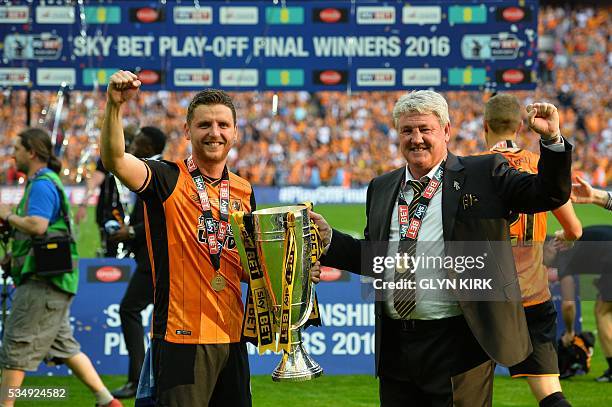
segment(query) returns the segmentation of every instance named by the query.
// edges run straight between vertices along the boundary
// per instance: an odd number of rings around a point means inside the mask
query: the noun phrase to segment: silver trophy
[[[289,352],[283,349],[283,357],[272,374],[273,381],[303,381],[318,377],[323,373],[322,368],[304,350],[301,337],[301,329],[310,317],[315,302],[314,287],[310,277],[312,246],[310,223],[306,206],[297,205],[269,208],[253,212],[253,242],[255,246],[259,265],[264,277],[262,278],[273,318],[272,330],[275,340],[282,338],[282,300],[286,287],[287,274],[285,268],[287,256],[287,237],[292,229],[294,238],[294,265],[291,280],[293,284],[290,299],[290,314],[288,325]],[[232,217],[232,230],[244,269],[249,271],[249,260],[245,250],[245,246],[236,220]],[[288,218],[294,220],[288,222]]]

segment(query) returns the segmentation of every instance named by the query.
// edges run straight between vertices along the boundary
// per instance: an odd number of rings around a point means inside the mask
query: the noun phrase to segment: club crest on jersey
[[[230,203],[232,210],[237,211],[241,210],[242,205],[241,204],[240,200],[232,200]]]
[[[187,167],[189,172],[190,172],[194,171],[197,167],[195,163],[192,158],[193,157],[189,157],[187,161]]]

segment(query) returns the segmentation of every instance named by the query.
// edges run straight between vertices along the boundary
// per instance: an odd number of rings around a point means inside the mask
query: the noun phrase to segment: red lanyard
[[[220,184],[219,202],[220,219],[218,223],[218,230],[215,224],[208,195],[206,189],[205,181],[199,169],[191,156],[184,161],[194,182],[198,194],[204,220],[211,261],[215,270],[219,270],[220,266],[220,259],[228,228],[230,187],[229,182],[229,174],[226,166],[224,168]]]

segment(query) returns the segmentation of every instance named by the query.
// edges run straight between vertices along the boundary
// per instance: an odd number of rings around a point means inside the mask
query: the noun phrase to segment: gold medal
[[[226,286],[226,282],[223,276],[218,272],[216,272],[215,276],[212,280],[211,284],[213,289],[218,292],[223,290]]]

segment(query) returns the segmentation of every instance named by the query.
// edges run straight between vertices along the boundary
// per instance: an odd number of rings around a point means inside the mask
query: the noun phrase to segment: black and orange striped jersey
[[[243,307],[240,284],[243,274],[241,263],[230,228],[224,242],[219,271],[226,281],[226,287],[218,292],[212,289],[211,282],[215,274],[207,243],[204,217],[195,185],[184,161],[177,162],[145,160],[148,170],[147,180],[137,192],[145,204],[145,220],[147,241],[154,279],[155,294],[152,333],[154,338],[161,338],[172,343],[204,344],[240,342],[243,317]],[[230,172],[230,213],[237,211],[249,212],[256,209],[252,186],[245,180]],[[206,187],[215,221],[219,219],[219,180],[206,180]]]
[[[514,214],[510,227],[510,232],[513,248],[513,252],[521,290],[523,305],[530,306],[542,303],[548,300],[551,296],[548,285],[548,277],[543,264],[543,243],[546,237],[547,227],[547,211],[534,214]],[[514,168],[524,172],[537,173],[537,167],[540,156],[532,152],[516,148],[498,148],[492,148],[491,152],[502,154]]]

